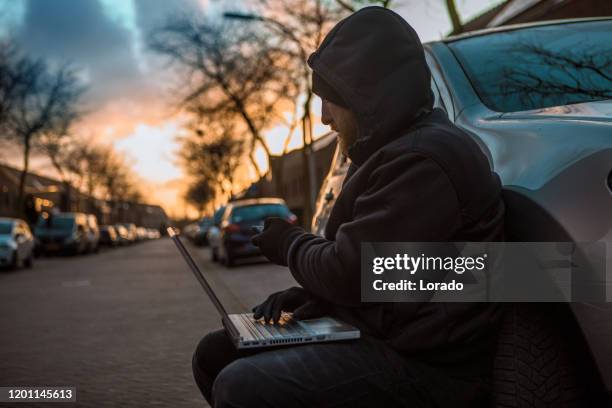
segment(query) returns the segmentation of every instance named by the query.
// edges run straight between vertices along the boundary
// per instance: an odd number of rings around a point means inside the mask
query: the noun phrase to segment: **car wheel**
[[[25,259],[24,263],[25,267],[30,268],[33,266],[33,255],[31,252],[30,255]]]
[[[229,268],[233,267],[235,263],[235,261],[234,257],[227,247],[224,251],[225,252],[224,261],[224,265]]]
[[[9,264],[9,268],[10,270],[14,270],[18,268],[19,264],[18,254],[17,251],[13,251],[12,254],[11,261]]]
[[[532,304],[527,303],[513,305],[509,307],[500,331],[494,371],[495,408],[534,407],[591,407],[602,398],[602,388],[598,374],[572,315],[568,309],[558,304]]]

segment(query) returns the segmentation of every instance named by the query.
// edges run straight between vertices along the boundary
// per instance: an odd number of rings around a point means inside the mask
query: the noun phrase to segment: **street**
[[[220,318],[171,241],[166,238],[85,256],[43,258],[35,259],[34,268],[0,272],[0,386],[76,386],[77,407],[135,407],[150,406],[193,407],[206,405],[192,378],[191,367],[192,353],[198,341],[206,332],[220,327]],[[227,269],[211,262],[207,248],[199,248],[186,243],[230,312],[245,311],[271,293],[296,284],[287,269],[258,260]],[[68,406],[75,407],[75,403],[53,403],[55,407]],[[19,403],[19,407],[48,405]]]

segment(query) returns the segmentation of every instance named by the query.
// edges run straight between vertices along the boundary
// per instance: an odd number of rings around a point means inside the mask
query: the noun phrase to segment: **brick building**
[[[65,212],[72,212],[76,211],[95,214],[100,224],[107,224],[119,222],[132,222],[138,225],[153,228],[161,228],[168,223],[168,218],[164,210],[160,206],[131,202],[114,202],[102,200],[84,194],[73,188],[69,184],[31,172],[27,175],[25,185],[25,208],[21,212],[18,202],[18,193],[21,170],[0,163],[0,216],[19,217],[24,214],[30,224],[34,223],[40,213],[44,211],[48,211],[55,207]]]

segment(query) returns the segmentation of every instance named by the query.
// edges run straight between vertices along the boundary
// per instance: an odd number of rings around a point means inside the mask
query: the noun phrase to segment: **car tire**
[[[227,249],[229,248],[225,248],[224,252],[224,256],[223,260],[224,265],[229,268],[233,267],[235,265],[235,261],[234,257],[231,252]]]
[[[11,262],[9,264],[9,270],[14,270],[18,269],[19,265],[18,254],[16,250],[12,252]]]
[[[25,259],[24,263],[25,267],[30,268],[32,268],[33,264],[33,255],[32,253],[28,256],[29,257]]]
[[[525,304],[510,305],[501,327],[495,360],[494,380],[495,408],[552,407],[592,407],[595,401],[601,401],[603,388],[595,367],[572,315],[568,308],[558,304]]]

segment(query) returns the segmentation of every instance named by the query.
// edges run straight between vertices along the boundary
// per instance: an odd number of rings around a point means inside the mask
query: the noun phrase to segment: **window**
[[[483,103],[491,109],[500,112],[513,112],[601,100],[612,99],[612,20],[557,24],[548,26],[519,29],[511,31],[484,35],[451,42],[449,46],[459,61]]]
[[[37,228],[45,228],[63,230],[72,230],[74,226],[75,219],[71,217],[64,217],[48,215],[51,217],[46,219],[42,217],[40,217],[37,224]]]
[[[3,235],[7,235],[12,233],[13,226],[12,222],[9,222],[3,221],[1,222],[0,223],[0,234]]]
[[[262,220],[268,217],[285,217],[289,216],[289,210],[284,204],[262,204],[260,205],[253,205],[238,207],[233,210],[231,218],[231,222],[238,222]]]

